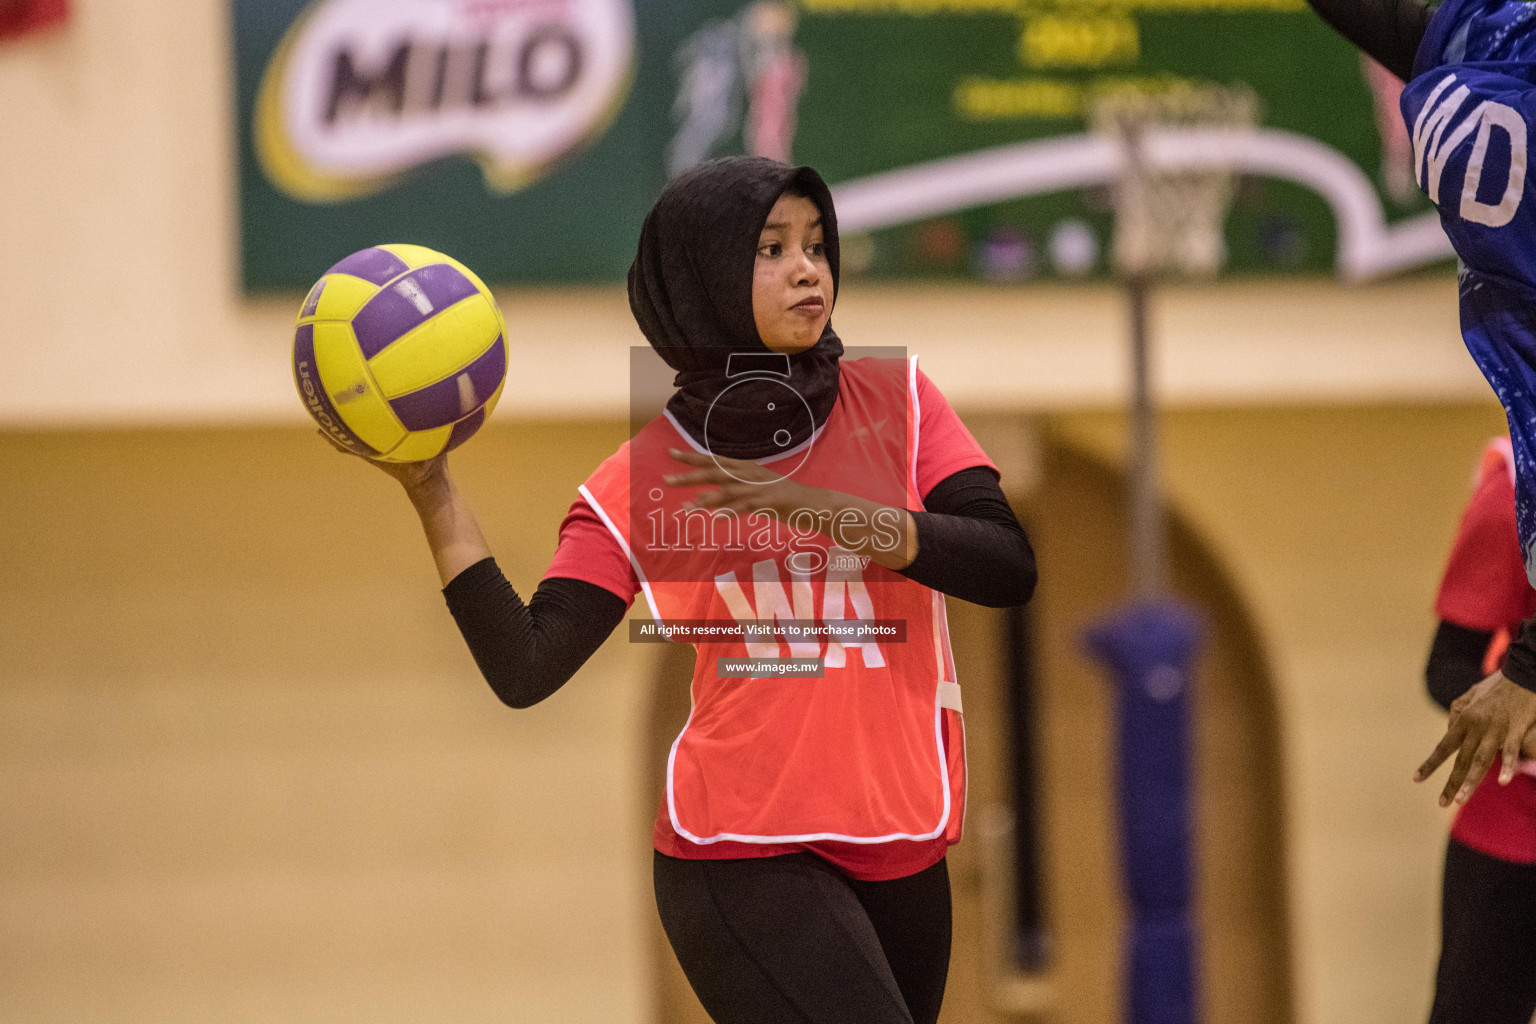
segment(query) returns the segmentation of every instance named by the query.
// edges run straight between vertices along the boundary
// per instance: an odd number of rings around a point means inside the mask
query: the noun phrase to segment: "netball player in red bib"
[[[1498,760],[1457,813],[1447,847],[1442,892],[1442,946],[1430,1024],[1529,1024],[1536,1009],[1536,765],[1527,760],[1507,786],[1498,784]],[[1510,442],[1502,438],[1490,443],[1480,466],[1474,495],[1463,517],[1435,604],[1439,623],[1426,672],[1430,695],[1445,709],[1477,682],[1499,669],[1513,632],[1536,612],[1536,593],[1527,580],[1516,530],[1514,472]]]
[[[700,624],[689,722],[672,746],[653,836],[655,893],[665,932],[702,1004],[719,1024],[931,1024],[939,1014],[950,955],[950,896],[944,851],[960,838],[965,798],[964,730],[942,594],[996,607],[1026,603],[1037,580],[1032,548],[998,487],[998,472],[912,357],[848,357],[829,322],[838,286],[838,237],[831,195],[817,172],[761,158],[730,158],[698,166],[671,181],[646,219],[629,280],[630,306],[647,341],[677,375],[666,408],[591,474],[563,523],[555,559],[527,605],[502,576],[443,460],[382,467],[403,484],[420,516],[453,614],[486,680],[509,706],[529,707],[561,687],[642,598],[659,624]],[[779,632],[743,633],[739,627],[767,622]],[[779,673],[809,665],[807,678]]]

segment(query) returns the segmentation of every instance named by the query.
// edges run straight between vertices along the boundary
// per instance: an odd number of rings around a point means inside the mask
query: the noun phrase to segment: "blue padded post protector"
[[[1090,626],[1084,635],[1087,651],[1109,669],[1116,691],[1117,776],[1122,868],[1130,916],[1127,982],[1128,1024],[1194,1024],[1196,1009],[1195,953],[1197,940],[1192,923],[1193,871],[1191,850],[1190,719],[1189,681],[1206,629],[1194,608],[1167,599],[1127,607]]]

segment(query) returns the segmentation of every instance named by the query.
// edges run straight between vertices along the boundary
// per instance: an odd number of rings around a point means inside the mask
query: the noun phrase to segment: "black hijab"
[[[790,450],[808,440],[829,416],[838,396],[838,361],[844,349],[829,322],[815,346],[787,357],[789,379],[765,374],[743,378],[729,363],[732,353],[770,353],[757,333],[752,304],[752,286],[758,239],[769,212],[785,189],[804,194],[819,207],[835,302],[839,270],[838,234],[830,190],[816,171],[759,157],[729,157],[695,166],[669,183],[643,223],[637,256],[628,273],[630,310],[650,344],[677,374],[667,409],[694,439],[719,456],[756,459]],[[783,401],[785,384],[805,401]],[[784,361],[756,359],[756,365],[784,366]]]

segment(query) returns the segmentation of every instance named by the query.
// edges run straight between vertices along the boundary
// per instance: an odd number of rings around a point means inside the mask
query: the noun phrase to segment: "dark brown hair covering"
[[[819,207],[835,299],[839,272],[838,236],[831,194],[819,173],[808,167],[794,167],[762,157],[728,157],[696,166],[670,181],[646,218],[628,280],[630,308],[644,336],[676,374],[676,391],[666,407],[693,438],[720,456],[758,459],[801,444],[824,423],[838,395],[838,360],[844,349],[829,323],[815,346],[789,357],[789,385],[805,399],[814,423],[805,423],[803,405],[779,401],[777,412],[766,412],[765,396],[784,391],[773,379],[734,380],[726,375],[731,352],[768,353],[756,330],[752,301],[752,284],[758,239],[769,212],[785,190],[803,194]],[[782,427],[792,434],[787,446],[770,440]],[[703,427],[709,416],[708,442]]]

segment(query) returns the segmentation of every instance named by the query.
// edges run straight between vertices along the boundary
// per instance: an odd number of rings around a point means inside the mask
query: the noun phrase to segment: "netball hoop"
[[[1110,139],[1118,150],[1120,171],[1112,189],[1114,215],[1113,258],[1127,294],[1132,354],[1131,422],[1132,593],[1141,600],[1154,598],[1166,585],[1165,547],[1157,482],[1155,421],[1150,379],[1149,294],[1153,279],[1213,277],[1225,263],[1224,223],[1234,189],[1231,170],[1180,170],[1178,135],[1194,128],[1252,129],[1257,117],[1257,98],[1244,86],[1198,88],[1190,86],[1152,94],[1131,90],[1105,93],[1094,105],[1091,116],[1093,131]]]

